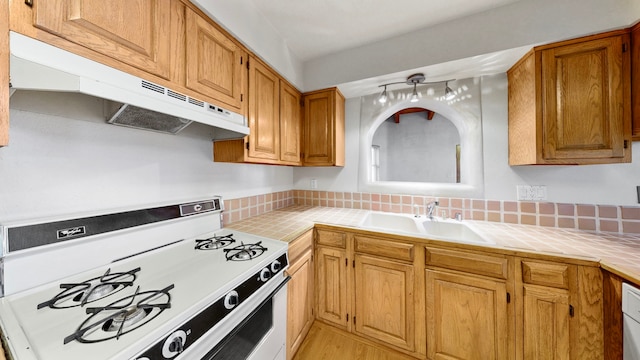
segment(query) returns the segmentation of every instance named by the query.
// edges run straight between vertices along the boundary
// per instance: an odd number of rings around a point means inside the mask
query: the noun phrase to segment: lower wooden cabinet
[[[603,286],[603,276],[597,262],[535,254],[525,257],[502,250],[469,248],[463,246],[390,235],[385,236],[358,230],[341,231],[338,226],[316,225],[315,239],[316,303],[316,319],[417,358],[430,360],[497,359],[537,360],[546,359],[605,360]]]
[[[318,246],[316,250],[317,282],[316,281],[317,304],[317,317],[342,329],[347,329],[349,321],[347,311],[347,265],[346,250]]]
[[[290,266],[287,272],[291,278],[288,284],[287,329],[287,359],[292,359],[309,331],[314,320],[314,279],[315,275],[313,251],[313,241],[312,232],[310,231],[295,240],[290,244],[289,251]]]
[[[355,287],[354,300],[355,304],[354,321],[355,333],[382,341],[410,351],[414,350],[415,303],[414,296],[414,269],[412,264],[405,264],[378,258],[356,254],[354,270],[355,280]]]
[[[523,297],[524,307],[524,355],[524,359],[554,359],[559,360],[570,359],[570,303],[569,290],[557,289],[532,285],[525,285]]]
[[[426,315],[427,355],[428,359],[497,359],[511,359],[514,355],[512,351],[514,340],[512,311],[508,308],[511,304],[511,295],[507,290],[507,278],[493,278],[475,275],[475,273],[486,273],[490,264],[499,264],[495,273],[501,276],[504,272],[500,263],[507,263],[507,258],[498,256],[492,257],[487,255],[440,249],[427,249],[426,292]],[[439,267],[432,267],[433,264],[455,268],[468,267],[468,274]],[[458,263],[455,259],[468,259],[463,263]]]
[[[386,346],[420,358],[424,357],[424,338],[419,338],[418,334],[424,334],[424,325],[415,321],[423,311],[424,301],[417,294],[416,288],[423,282],[423,276],[417,276],[414,261],[414,244],[384,238],[363,236],[357,233],[333,231],[322,228],[316,230],[316,285],[317,319]]]

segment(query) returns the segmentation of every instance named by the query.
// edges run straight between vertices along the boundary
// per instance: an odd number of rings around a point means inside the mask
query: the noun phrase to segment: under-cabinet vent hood
[[[11,89],[68,92],[77,92],[123,104],[105,119],[110,123],[130,127],[175,134],[193,122],[198,122],[215,128],[214,138],[219,139],[240,138],[250,133],[244,116],[147,81],[118,70],[11,31],[10,36],[11,57],[10,62]]]

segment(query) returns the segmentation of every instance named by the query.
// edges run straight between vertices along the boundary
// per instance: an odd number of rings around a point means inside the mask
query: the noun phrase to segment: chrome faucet
[[[427,204],[427,208],[426,217],[430,220],[434,220],[435,218],[434,214],[435,212],[436,206],[440,205],[438,201],[432,201]]]

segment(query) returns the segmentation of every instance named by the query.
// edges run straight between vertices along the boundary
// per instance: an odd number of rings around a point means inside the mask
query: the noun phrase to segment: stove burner
[[[240,243],[242,244],[231,249],[223,249],[227,260],[236,261],[244,261],[253,259],[260,256],[268,249],[261,245],[261,241],[254,244],[248,244]]]
[[[141,270],[139,267],[127,272],[110,273],[110,269],[107,270],[104,275],[78,283],[64,283],[59,285],[62,291],[51,299],[37,305],[37,309],[48,307],[55,309],[61,309],[79,306],[83,306],[88,303],[95,301],[122,290],[127,287],[132,285],[136,278],[136,273]]]
[[[196,245],[195,250],[214,250],[222,248],[227,246],[235,242],[235,240],[232,233],[228,235],[220,236],[214,236],[210,238],[206,239],[196,239]]]
[[[161,290],[155,290],[140,292],[138,288],[134,294],[122,298],[104,307],[88,307],[85,312],[92,315],[85,320],[73,334],[68,336],[64,340],[64,345],[74,340],[82,343],[95,343],[113,339],[119,339],[119,337],[132,331],[146,324],[155,318],[166,309],[171,307],[170,303],[171,299],[169,291],[174,288],[173,284]]]

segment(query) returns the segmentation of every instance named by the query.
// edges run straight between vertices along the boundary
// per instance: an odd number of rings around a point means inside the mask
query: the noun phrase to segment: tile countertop
[[[640,284],[640,234],[628,235],[609,233],[596,233],[577,230],[479,221],[465,221],[486,238],[494,240],[495,244],[479,245],[491,248],[516,253],[538,253],[582,260],[599,262],[601,267],[634,283]],[[302,206],[292,206],[230,224],[226,228],[233,229],[288,242],[294,240],[318,223],[350,227],[357,227],[369,211],[356,209]]]

